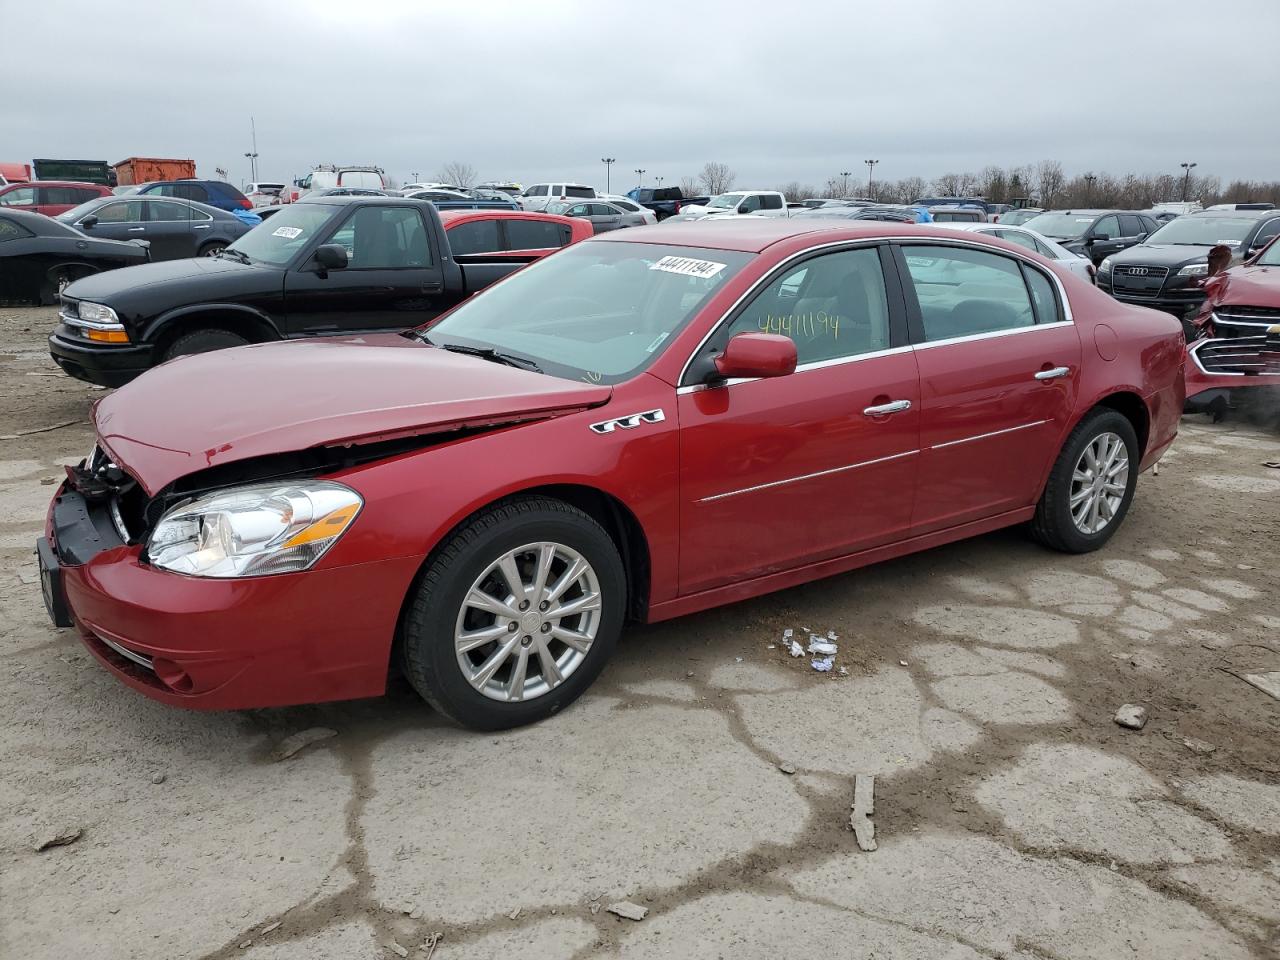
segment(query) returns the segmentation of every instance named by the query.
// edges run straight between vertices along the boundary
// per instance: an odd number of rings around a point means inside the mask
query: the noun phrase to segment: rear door
[[[592,222],[594,231],[597,233],[619,229],[622,224],[622,216],[617,209],[605,203],[597,202],[589,204],[590,214],[588,219]]]
[[[171,200],[150,199],[142,201],[146,217],[146,239],[151,243],[152,260],[169,260],[195,256],[192,228],[192,207]]]
[[[370,204],[353,208],[322,241],[346,247],[350,262],[346,268],[322,272],[309,260],[286,274],[285,295],[287,326],[290,336],[311,336],[375,330],[401,330],[433,319],[456,301],[445,291],[439,253],[418,207]],[[461,291],[451,291],[455,299]]]
[[[1075,406],[1080,377],[1081,346],[1075,325],[1067,319],[1056,284],[1044,270],[1014,256],[986,248],[938,243],[904,243],[896,248],[921,381],[920,471],[912,533],[918,535],[992,517],[1032,505],[1039,496],[1039,484],[1059,448]]]

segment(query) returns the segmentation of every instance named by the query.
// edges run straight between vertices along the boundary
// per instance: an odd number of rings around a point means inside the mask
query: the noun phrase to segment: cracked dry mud
[[[399,682],[381,700],[210,716],[159,707],[112,681],[66,632],[47,624],[30,553],[59,464],[80,458],[91,442],[86,423],[0,443],[0,700],[5,706],[0,762],[0,955],[30,958],[385,959],[443,932],[435,958],[540,957],[1091,958],[1259,958],[1280,956],[1280,704],[1234,675],[1280,669],[1280,481],[1259,462],[1280,458],[1280,434],[1273,425],[1190,418],[1159,476],[1144,475],[1128,522],[1103,552],[1077,558],[1045,552],[1011,530],[664,625],[630,628],[596,688],[565,714],[536,727],[487,736],[443,725]],[[85,417],[96,391],[60,375],[43,352],[51,311],[0,309],[0,436]],[[838,632],[845,675],[818,675],[777,643],[784,627]],[[854,773],[875,774],[877,852],[860,853],[848,825]],[[340,732],[281,763],[269,758],[279,740],[313,726]],[[1146,705],[1151,719],[1141,733],[1118,728],[1110,717],[1123,702]],[[84,829],[77,842],[37,854],[32,840],[66,824]],[[650,909],[642,923],[621,920],[600,908],[624,899]]]

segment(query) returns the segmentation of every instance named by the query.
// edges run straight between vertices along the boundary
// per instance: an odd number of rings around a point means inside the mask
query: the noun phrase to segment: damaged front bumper
[[[1280,389],[1280,324],[1257,335],[1230,337],[1205,337],[1188,343],[1184,365],[1187,397],[1185,407],[1186,412],[1220,412],[1232,404],[1234,392],[1243,389]]]

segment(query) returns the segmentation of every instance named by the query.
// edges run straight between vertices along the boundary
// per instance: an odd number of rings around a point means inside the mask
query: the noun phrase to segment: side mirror
[[[1108,234],[1102,233],[1097,233],[1087,240],[1086,243],[1090,244],[1094,242],[1108,241],[1113,238]]]
[[[318,266],[324,270],[337,269],[345,269],[349,264],[349,258],[346,248],[339,244],[325,244],[316,249],[315,260]]]
[[[96,215],[89,215],[80,221],[79,226],[84,229],[91,229],[100,221]]]
[[[730,339],[721,355],[714,362],[717,378],[768,378],[789,375],[795,371],[797,364],[797,351],[794,341],[783,335],[757,333],[740,333]]]

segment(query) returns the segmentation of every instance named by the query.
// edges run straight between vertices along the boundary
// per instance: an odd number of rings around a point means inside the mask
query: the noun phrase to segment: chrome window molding
[[[962,238],[893,235],[833,241],[809,247],[793,254],[781,261],[759,278],[733,302],[695,346],[686,359],[677,378],[677,393],[687,391],[691,388],[708,386],[704,384],[683,384],[684,379],[695,359],[709,340],[719,331],[738,308],[790,264],[820,251],[842,248],[853,249],[887,243],[968,247],[1005,256],[1022,263],[1048,277],[1054,285],[1061,303],[1065,319],[1052,323],[951,339],[908,345],[897,350],[961,342],[972,339],[980,339],[1033,329],[1045,328],[1074,323],[1074,315],[1063,281],[1051,270],[1045,269],[1044,265],[1017,251],[994,248],[987,244]],[[734,385],[732,381],[717,386]]]
[[[915,349],[912,345],[904,346],[818,361],[814,361],[796,366],[795,374],[799,374],[813,370],[855,363],[887,356],[909,353]],[[704,390],[757,381],[763,378],[751,377],[733,378],[715,384],[701,383],[677,387],[677,395],[684,395]]]
[[[992,331],[926,342],[914,345],[915,350],[921,350],[967,342],[980,341],[997,337],[1021,334],[1047,329],[1058,328],[1074,325],[1072,321],[1057,321],[1047,324],[1035,324],[1003,330]]]

